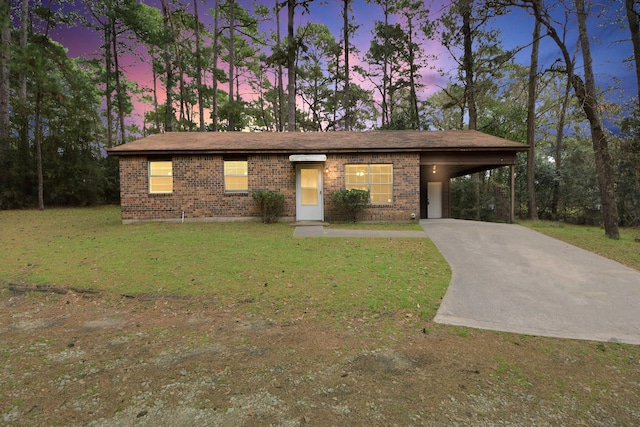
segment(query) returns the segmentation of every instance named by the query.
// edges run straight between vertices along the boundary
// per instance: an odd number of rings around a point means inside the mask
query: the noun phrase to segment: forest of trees
[[[105,157],[105,149],[146,135],[166,131],[363,131],[373,129],[473,129],[531,145],[532,151],[518,160],[516,187],[518,216],[603,224],[608,237],[618,238],[618,226],[640,226],[640,89],[631,96],[605,97],[606,88],[594,76],[591,46],[596,27],[613,26],[625,37],[618,42],[630,47],[626,65],[634,70],[640,87],[640,0],[624,0],[611,9],[611,3],[588,0],[452,0],[434,14],[430,0],[367,0],[366,7],[378,11],[366,50],[352,42],[362,27],[353,0],[331,0],[320,7],[333,8],[341,23],[337,35],[309,13],[313,0],[268,0],[253,5],[235,0],[155,0],[85,0],[49,2],[38,0],[0,0],[0,209],[118,202],[117,159]],[[508,173],[500,169],[452,181],[453,212],[460,218],[497,219],[508,187]],[[54,36],[62,28],[72,27],[100,35],[99,55],[73,59]],[[515,11],[526,12],[530,18],[527,43],[506,50],[499,29]],[[436,43],[454,68],[440,71],[446,83],[439,88],[425,88],[425,77],[441,63],[426,47]],[[128,74],[123,61],[134,56],[149,69],[149,87],[140,87]],[[551,66],[538,66],[539,42],[551,43],[558,60]],[[522,52],[530,52],[523,65]],[[141,115],[139,104],[147,106]]]

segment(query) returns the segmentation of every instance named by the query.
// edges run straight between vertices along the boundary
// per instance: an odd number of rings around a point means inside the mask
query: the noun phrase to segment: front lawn
[[[121,225],[118,207],[0,212],[0,419],[12,426],[55,425],[311,425],[546,425],[640,426],[640,347],[622,344],[539,337],[436,324],[432,320],[451,276],[448,266],[429,239],[294,238],[291,225],[229,224],[214,223]],[[79,291],[60,294],[15,291],[17,287],[39,291],[38,285]],[[607,246],[602,232],[590,238]],[[89,289],[101,289],[100,295],[80,292]],[[626,249],[625,239],[611,246]],[[570,232],[588,235],[587,228]],[[534,223],[535,229],[554,228]]]
[[[233,223],[157,223],[122,225],[118,206],[74,209],[50,209],[43,211],[0,211],[1,228],[0,235],[0,282],[100,290],[112,294],[182,296],[215,299],[224,304],[250,300],[254,309],[262,314],[295,318],[302,315],[339,318],[380,316],[404,312],[417,319],[432,319],[450,281],[450,268],[429,239],[295,238],[289,224]]]

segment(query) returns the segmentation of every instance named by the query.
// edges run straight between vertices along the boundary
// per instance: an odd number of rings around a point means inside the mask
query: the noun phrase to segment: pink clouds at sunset
[[[593,36],[598,42],[593,45],[596,72],[600,80],[598,84],[604,88],[616,88],[634,93],[630,71],[625,62],[631,51],[630,43],[625,40],[629,37],[613,25],[605,26],[593,25]],[[426,66],[420,70],[420,92],[418,96],[422,101],[445,86],[455,76],[457,64],[435,36],[432,41],[423,36],[419,45],[428,57]],[[351,66],[365,66],[363,59],[370,46],[375,22],[383,19],[381,6],[363,0],[352,0],[351,5],[352,24],[357,26],[351,40],[355,48],[349,57]],[[524,47],[515,60],[527,66],[531,34],[533,27],[533,20],[523,9],[513,8],[510,14],[494,19],[490,27],[501,31],[502,47],[507,50]],[[308,12],[299,7],[296,12],[295,26],[299,27],[309,22],[325,24],[336,39],[340,40],[342,32],[342,2],[335,0],[310,2]],[[79,24],[71,28],[56,30],[53,37],[69,49],[69,56],[98,57],[101,53],[102,35]],[[129,43],[130,51],[122,50],[120,65],[127,77],[143,88],[153,87],[151,64],[144,47]],[[541,49],[541,71],[550,66],[558,56],[557,50],[550,40],[544,38]],[[425,0],[425,7],[429,12],[429,19],[433,21],[449,8],[451,2],[444,0],[431,1]],[[208,10],[214,6],[214,0],[200,1],[200,18],[207,30],[212,31],[213,19]],[[247,101],[256,97],[246,82],[241,82],[240,93]],[[274,18],[260,22],[259,30],[267,34],[275,28]],[[373,92],[373,84],[354,73],[353,82]],[[137,101],[135,115],[140,117],[151,107]],[[193,10],[193,1],[182,1],[177,5],[190,14]],[[284,38],[286,31],[286,10],[282,10],[280,18],[281,32]],[[81,3],[77,7],[77,11],[91,20],[85,5]],[[254,8],[253,3],[247,0],[239,0],[240,4],[251,12]],[[161,0],[149,0],[143,2],[149,6],[161,8]],[[257,2],[273,10],[275,0]],[[271,53],[271,46],[266,46],[259,48],[267,55]],[[568,40],[576,36],[569,27]],[[392,16],[394,23],[402,19],[397,16]]]

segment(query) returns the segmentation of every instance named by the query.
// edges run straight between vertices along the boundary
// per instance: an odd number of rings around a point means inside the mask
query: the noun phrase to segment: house
[[[525,145],[475,131],[396,131],[297,133],[248,133],[238,132],[216,133],[166,133],[151,136],[110,149],[107,154],[119,157],[122,215],[123,223],[152,220],[216,220],[223,221],[260,219],[260,213],[251,195],[252,190],[277,190],[285,196],[285,219],[299,221],[331,221],[337,214],[331,200],[331,192],[346,188],[362,188],[370,191],[371,206],[362,213],[362,221],[408,221],[419,218],[449,217],[449,180],[454,177],[505,166],[511,166],[513,207],[513,170],[517,153],[529,149]]]

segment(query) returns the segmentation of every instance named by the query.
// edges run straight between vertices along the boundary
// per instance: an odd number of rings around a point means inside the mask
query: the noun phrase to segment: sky
[[[620,11],[622,0],[604,0],[603,4],[592,9],[589,18],[589,28],[596,83],[606,94],[607,99],[613,102],[629,99],[638,93],[634,71],[627,60],[633,55],[628,29],[621,24],[608,24]],[[508,49],[529,45],[534,23],[533,18],[523,10],[514,8],[509,15],[493,19],[492,26],[501,31],[503,48]],[[383,19],[380,7],[361,0],[352,0],[354,22],[359,25],[352,42],[360,52],[350,57],[351,65],[358,64],[369,47],[374,21]],[[450,75],[454,75],[456,66],[446,50],[436,41],[424,41],[423,49],[438,58],[430,63],[448,74],[443,76],[433,70],[423,70],[422,81],[425,85],[420,96],[421,101],[447,84]],[[97,57],[100,53],[101,35],[92,30],[78,26],[67,29],[57,29],[52,36],[69,49],[69,56]],[[338,0],[315,1],[310,4],[310,13],[301,13],[300,9],[296,10],[296,27],[310,21],[324,23],[339,40],[342,29],[341,4]],[[123,67],[129,78],[142,86],[151,87],[151,73],[150,64],[130,54],[122,58]],[[561,57],[558,47],[548,38],[541,41],[539,71],[545,70]],[[436,19],[448,5],[448,0],[425,0],[425,6],[430,12],[430,19]],[[208,11],[214,4],[214,0],[203,0],[199,9],[200,16],[206,25],[212,27],[213,23]],[[572,21],[566,36],[569,49],[573,52],[577,38],[577,26]],[[530,56],[530,48],[526,47],[516,57],[517,62],[528,65]],[[281,16],[281,35],[286,35],[286,9]],[[276,25],[272,22],[264,22],[260,30],[267,31]],[[245,8],[252,9],[252,0],[238,0]],[[136,103],[137,115],[150,107]],[[187,0],[182,2],[189,11],[193,11],[193,1]],[[160,0],[142,0],[148,5],[159,6]],[[257,0],[272,8],[276,0]],[[244,96],[250,97],[246,87]],[[77,9],[82,12],[82,5]]]

